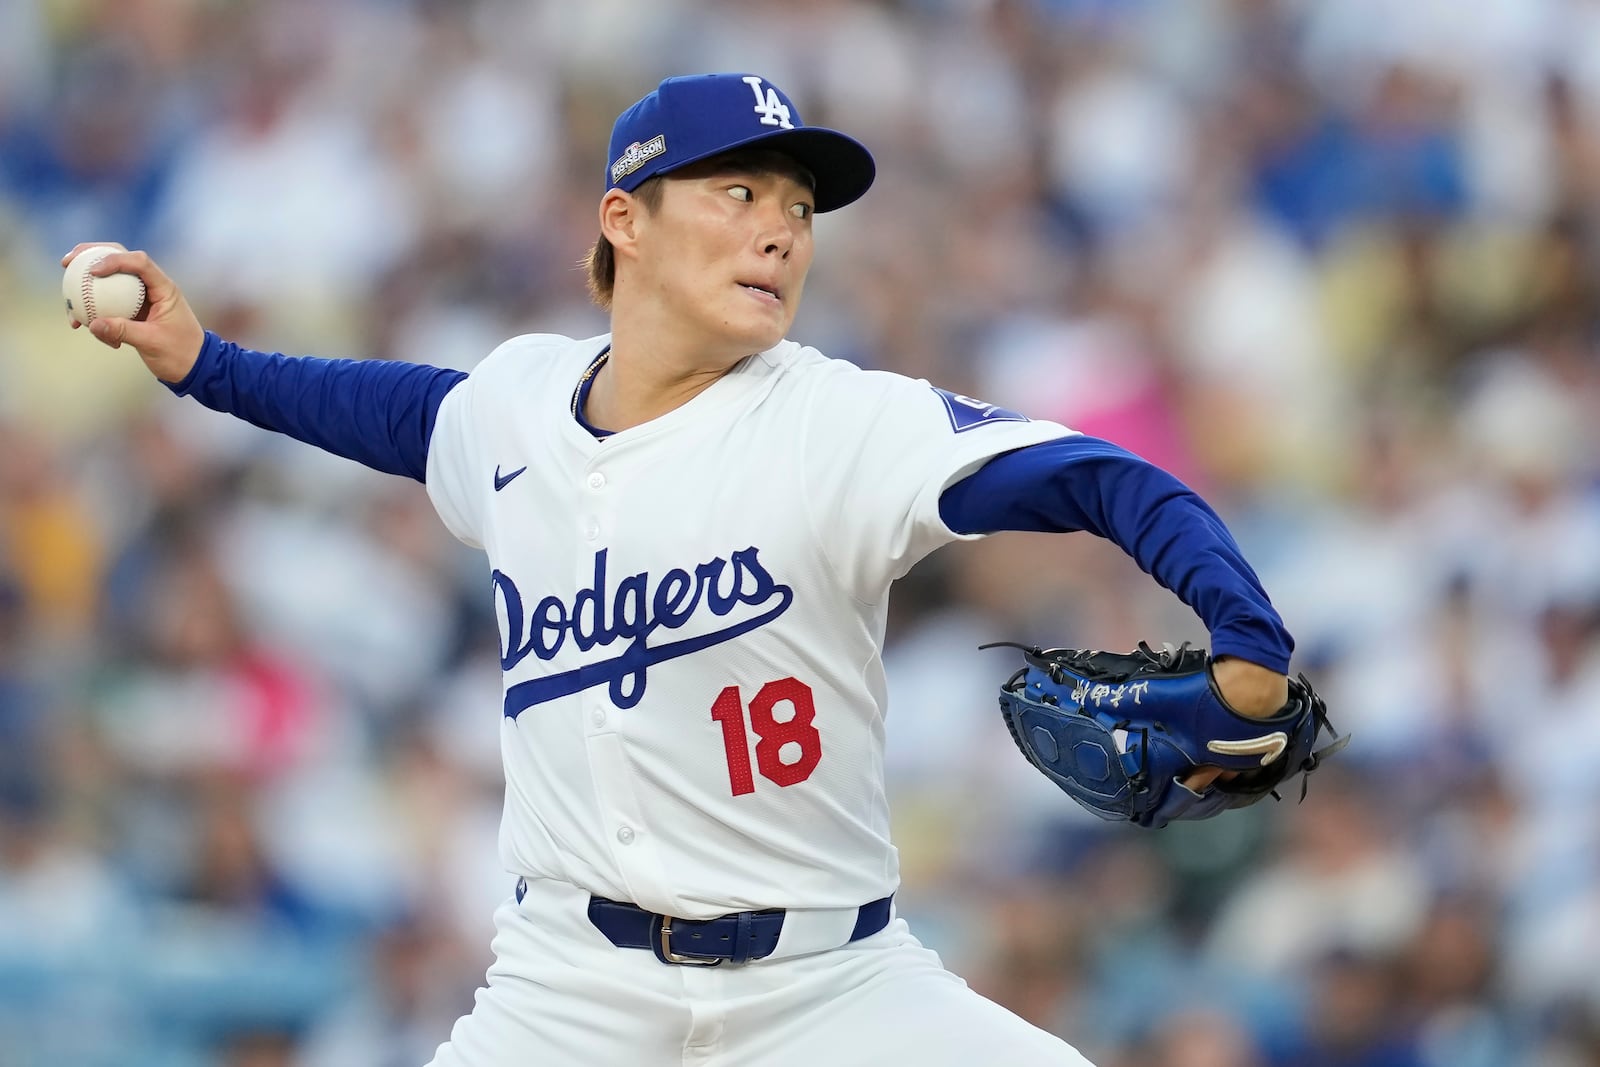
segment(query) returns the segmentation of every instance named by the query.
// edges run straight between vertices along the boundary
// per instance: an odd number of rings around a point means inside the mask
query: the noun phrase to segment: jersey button
[[[630,827],[624,826],[619,828],[616,834],[617,839],[621,844],[626,845],[631,844],[635,836],[635,831]]]
[[[606,713],[603,709],[595,708],[591,714],[591,721],[595,727],[603,727],[608,719]]]
[[[600,528],[597,522],[591,521],[584,525],[584,535],[586,539],[592,541],[597,539],[600,534]]]
[[[606,480],[605,476],[601,473],[597,471],[589,474],[587,480],[588,487],[594,490],[598,490],[604,487]]]

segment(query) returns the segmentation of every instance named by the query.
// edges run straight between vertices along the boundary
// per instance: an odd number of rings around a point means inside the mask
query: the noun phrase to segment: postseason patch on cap
[[[649,160],[665,152],[666,144],[664,135],[659,134],[645,142],[634,142],[628,146],[621,156],[612,163],[610,169],[611,180],[613,184],[619,182],[622,178],[635,171]]]

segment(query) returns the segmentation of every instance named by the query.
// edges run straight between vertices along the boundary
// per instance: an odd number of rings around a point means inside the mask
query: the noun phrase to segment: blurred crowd
[[[904,581],[891,613],[889,775],[905,874],[901,913],[974,986],[1112,1067],[1593,1067],[1600,1064],[1600,88],[1600,2],[1592,0],[336,0],[12,0],[0,4],[0,1057],[3,1067],[397,1067],[424,1063],[484,978],[493,908],[512,888],[499,866],[498,640],[482,558],[450,540],[418,485],[378,475],[172,398],[137,362],[64,327],[57,258],[80,240],[151,249],[214,331],[268,350],[470,366],[513,333],[603,333],[576,264],[593,238],[611,118],[667,74],[754,70],[877,153],[879,182],[858,206],[817,220],[818,258],[794,336],[840,358],[899,371],[1115,440],[1176,472],[1216,505],[1259,570],[1350,747],[1299,791],[1208,823],[1145,834],[1086,817],[1010,750],[993,691],[1014,665],[985,640],[1127,648],[1138,640],[1206,640],[1191,612],[1094,537],[1007,535],[938,552]]]

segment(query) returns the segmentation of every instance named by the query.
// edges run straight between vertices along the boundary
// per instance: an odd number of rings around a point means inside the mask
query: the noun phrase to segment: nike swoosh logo
[[[512,481],[527,470],[526,466],[520,468],[502,476],[498,464],[494,474],[494,490],[497,492],[502,490]]]

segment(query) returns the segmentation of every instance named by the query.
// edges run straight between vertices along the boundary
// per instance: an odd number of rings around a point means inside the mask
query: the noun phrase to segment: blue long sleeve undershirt
[[[1208,630],[1214,655],[1232,655],[1286,673],[1294,644],[1257,577],[1219,516],[1196,494],[1168,472],[1107,441],[1083,435],[1054,440],[1001,455],[942,493],[940,516],[956,533],[986,533],[1004,530],[1056,532],[1088,531],[1116,543],[1144,570],[1196,612]]]
[[[1108,441],[1074,435],[1004,454],[945,491],[940,500],[940,517],[956,533],[989,533],[1003,530],[1094,533],[1120,546],[1140,567],[1194,609],[1210,633],[1213,654],[1236,656],[1286,672],[1293,644],[1255,574],[1216,512],[1173,476]],[[425,481],[428,444],[443,396],[467,377],[460,372],[411,363],[291,357],[245,349],[208,332],[195,366],[184,380],[168,387],[177,394],[383,472]]]
[[[208,408],[233,415],[262,428],[279,432],[380,471],[425,481],[427,449],[440,403],[452,388],[467,377],[462,372],[396,361],[291,357],[245,349],[208,332],[196,363],[184,380],[168,386],[175,394],[191,396]]]

